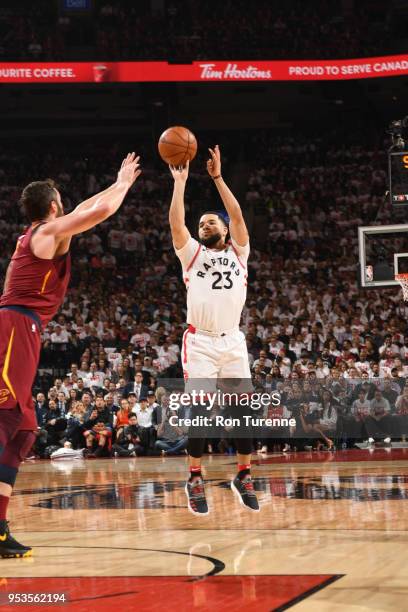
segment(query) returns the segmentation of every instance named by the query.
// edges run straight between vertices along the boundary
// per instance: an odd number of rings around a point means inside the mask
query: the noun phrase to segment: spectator
[[[39,427],[45,426],[46,422],[46,417],[48,409],[44,393],[39,393],[37,394],[35,402],[35,408],[37,420]]]
[[[121,432],[112,448],[113,455],[116,457],[124,457],[129,456],[134,457],[139,455],[143,455],[145,451],[141,443],[138,433],[137,419],[135,414],[130,414],[128,424]]]
[[[67,423],[66,419],[62,417],[60,412],[54,399],[50,399],[48,403],[48,408],[47,412],[45,416],[45,429],[48,435],[47,440],[48,444],[53,445],[58,445],[65,431]]]
[[[106,407],[105,400],[101,397],[96,397],[95,406],[87,416],[84,425],[85,430],[84,435],[87,449],[94,452],[95,457],[107,456],[110,454],[113,422],[113,416]]]
[[[370,403],[370,414],[365,421],[365,425],[368,436],[368,444],[373,444],[376,438],[383,440],[385,444],[391,444],[392,421],[390,414],[391,411],[389,402],[378,389]]]
[[[188,440],[181,428],[170,424],[169,420],[172,416],[177,418],[177,412],[167,409],[162,412],[162,419],[157,430],[157,439],[155,443],[155,450],[160,451],[162,455],[174,455],[182,453],[186,449]]]
[[[354,400],[351,407],[351,415],[347,417],[344,417],[344,424],[343,426],[344,430],[350,438],[359,439],[363,438],[365,434],[364,422],[371,412],[371,402],[367,397],[367,393],[362,389],[360,389],[357,399]]]
[[[72,443],[74,449],[82,448],[84,445],[84,438],[83,434],[84,430],[85,414],[85,407],[81,401],[77,401],[71,405],[71,408],[67,416],[67,428],[65,434],[65,438]]]
[[[68,343],[69,337],[67,331],[59,326],[61,325],[56,325],[54,329],[54,331],[51,335],[51,343],[55,344]]]
[[[120,408],[120,405],[115,403],[114,395],[115,394],[111,391],[104,396],[106,407],[112,415],[115,415]]]
[[[134,377],[134,381],[125,385],[123,393],[124,397],[128,397],[129,393],[134,393],[137,401],[142,397],[147,397],[148,388],[143,382],[143,375],[142,371],[136,371]]]
[[[403,390],[396,400],[395,407],[395,414],[393,419],[394,423],[393,432],[397,438],[401,437],[404,442],[408,431],[408,386],[405,386]]]
[[[65,396],[64,392],[60,391],[57,395],[57,403],[56,401],[58,412],[59,410],[60,417],[64,418],[68,412],[69,408],[66,395]]]
[[[135,408],[139,430],[139,437],[146,453],[154,448],[155,438],[155,429],[153,425],[152,416],[154,408],[150,402],[149,404],[148,398],[142,396]]]
[[[125,426],[129,424],[129,417],[131,413],[129,403],[127,399],[124,398],[120,400],[120,407],[114,416],[114,420],[113,421],[116,434],[116,438],[120,437],[124,430]]]

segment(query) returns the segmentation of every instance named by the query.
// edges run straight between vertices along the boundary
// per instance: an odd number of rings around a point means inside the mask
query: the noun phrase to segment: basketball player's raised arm
[[[187,243],[190,238],[190,233],[185,224],[185,211],[184,198],[185,188],[189,170],[189,162],[187,161],[186,165],[182,167],[169,166],[174,182],[173,194],[169,212],[169,219],[173,243],[175,248],[178,250],[182,249]]]
[[[113,215],[120,207],[128,191],[140,174],[139,163],[139,159],[133,152],[123,160],[122,165],[118,173],[117,181],[109,188],[97,194],[90,199],[81,204],[72,212],[68,214],[57,218],[44,225],[41,231],[41,235],[60,239],[60,238],[72,236],[90,229]]]
[[[232,238],[237,245],[244,247],[249,244],[249,236],[242,212],[239,203],[229,188],[224,181],[221,174],[221,156],[219,147],[217,144],[213,149],[209,149],[210,154],[210,158],[207,162],[207,170],[214,182],[230,219],[229,229]]]
[[[116,182],[115,182],[104,190],[98,193],[77,205],[72,212],[76,214],[90,209],[97,201],[101,196],[104,196],[111,192],[115,190],[116,186]]]

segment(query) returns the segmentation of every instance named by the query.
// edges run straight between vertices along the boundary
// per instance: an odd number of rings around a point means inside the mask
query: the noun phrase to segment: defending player
[[[25,557],[31,555],[31,547],[21,545],[11,536],[6,518],[7,508],[20,465],[34,442],[37,425],[32,397],[32,387],[36,373],[41,345],[41,330],[54,316],[64,299],[70,276],[70,262],[69,247],[72,236],[88,230],[107,219],[119,209],[129,189],[140,174],[139,159],[133,152],[124,159],[115,183],[108,188],[80,204],[71,213],[64,215],[60,194],[51,180],[29,183],[22,192],[21,202],[31,225],[17,241],[17,245],[7,271],[3,294],[0,300],[0,557]]]
[[[188,162],[184,168],[169,167],[175,182],[169,215],[171,231],[174,247],[183,269],[183,276],[187,289],[187,316],[188,328],[183,337],[182,364],[186,380],[207,378],[240,379],[251,379],[245,336],[239,329],[239,323],[246,296],[247,274],[247,261],[250,251],[248,233],[239,204],[221,176],[221,161],[220,150],[217,144],[214,150],[210,149],[210,158],[207,163],[207,171],[214,181],[230,219],[229,228],[220,214],[208,212],[201,216],[198,229],[199,241],[192,238],[185,224],[184,192],[189,170]],[[206,440],[190,438],[188,445],[190,476],[185,488],[189,508],[195,514],[202,515],[208,512],[201,470],[201,460]],[[231,487],[245,507],[258,512],[259,508],[250,473],[252,443],[251,439],[237,439],[238,474],[231,483]],[[231,236],[231,243],[225,243],[228,229]]]

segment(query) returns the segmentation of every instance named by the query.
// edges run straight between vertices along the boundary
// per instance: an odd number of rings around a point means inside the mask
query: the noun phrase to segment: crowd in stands
[[[279,0],[259,0],[250,5],[242,0],[227,0],[219,4],[193,2],[189,0],[169,0],[152,8],[150,1],[121,0],[113,2],[98,0],[89,3],[89,10],[75,11],[63,10],[64,2],[54,3],[44,0],[29,4],[5,2],[0,12],[0,58],[15,60],[150,60],[188,61],[207,59],[312,59],[379,55],[399,51],[392,45],[397,38],[396,32],[401,21],[393,13],[392,3],[383,6],[367,1],[348,3],[346,7],[333,0],[326,0],[315,5],[297,0],[288,0],[284,4]]]
[[[254,213],[251,236],[256,236],[259,219],[268,219],[269,235],[262,251],[254,238],[249,263],[248,295],[241,326],[246,335],[254,388],[281,392],[281,406],[265,408],[270,418],[295,416],[297,425],[272,436],[270,430],[257,437],[260,450],[325,444],[330,449],[336,439],[350,445],[356,440],[390,440],[404,437],[408,412],[408,388],[404,389],[408,366],[408,311],[398,289],[361,290],[357,283],[357,226],[376,218],[377,222],[389,223],[391,212],[382,205],[386,188],[386,158],[382,143],[370,149],[358,145],[340,146],[324,140],[281,138],[272,135],[257,143],[259,158],[268,159],[267,166],[254,161],[242,207]],[[73,270],[70,288],[60,312],[44,331],[40,367],[34,390],[39,427],[36,451],[42,454],[65,444],[98,456],[184,453],[186,446],[186,431],[169,426],[169,412],[161,382],[165,378],[181,378],[180,349],[186,318],[185,292],[180,266],[173,251],[167,217],[171,188],[170,174],[146,170],[116,216],[74,240],[72,246]],[[0,160],[0,227],[3,238],[0,248],[0,282],[2,286],[8,261],[23,226],[17,202],[22,186],[35,178],[54,177],[60,184],[66,209],[115,180],[114,170],[102,174],[100,168],[114,168],[120,154],[117,149],[101,150],[96,145],[87,162],[66,150],[63,156],[28,157],[9,151]],[[186,204],[203,202],[202,211],[217,197],[210,180],[198,167],[192,168]],[[231,452],[234,444],[221,436],[208,449]]]

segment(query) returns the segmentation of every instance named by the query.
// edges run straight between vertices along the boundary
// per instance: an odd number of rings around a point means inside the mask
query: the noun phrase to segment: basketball
[[[197,151],[197,141],[193,133],[188,128],[180,126],[173,126],[164,131],[160,137],[158,144],[158,150],[161,157],[165,163],[177,166],[183,165],[188,161],[186,160],[192,161],[196,155]]]

